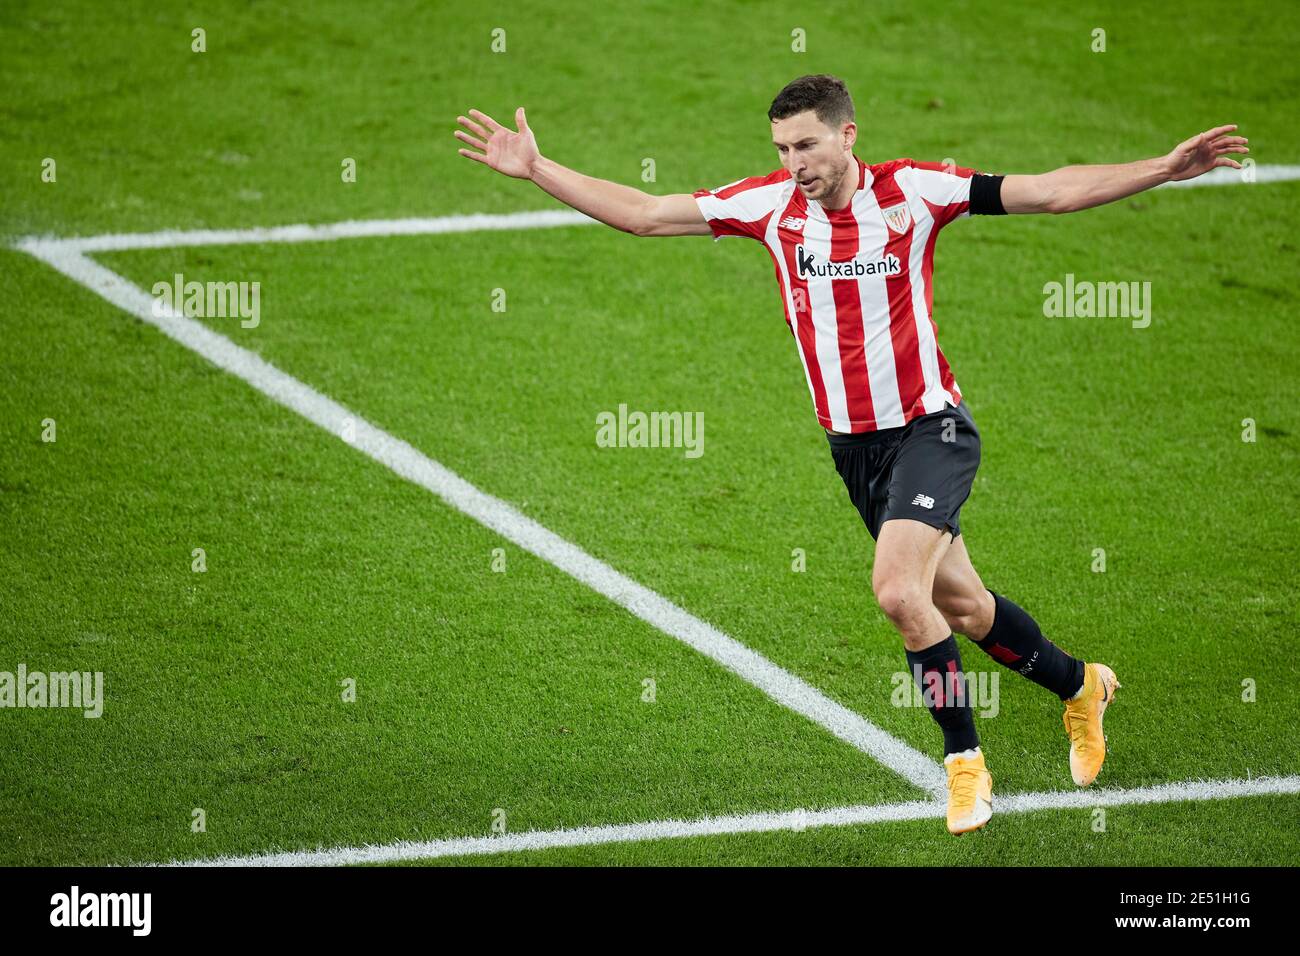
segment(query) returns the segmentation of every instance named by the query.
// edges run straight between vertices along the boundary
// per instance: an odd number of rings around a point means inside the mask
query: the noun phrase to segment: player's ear
[[[851,152],[856,142],[857,134],[856,122],[850,120],[844,127],[842,131],[842,136],[845,149]]]

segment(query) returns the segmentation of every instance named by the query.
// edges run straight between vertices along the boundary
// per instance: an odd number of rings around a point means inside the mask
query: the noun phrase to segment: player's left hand
[[[1180,144],[1166,156],[1169,181],[1181,181],[1195,178],[1217,167],[1243,168],[1239,162],[1229,157],[1227,153],[1249,153],[1245,137],[1228,135],[1237,129],[1237,125],[1225,125],[1204,132],[1192,137]]]

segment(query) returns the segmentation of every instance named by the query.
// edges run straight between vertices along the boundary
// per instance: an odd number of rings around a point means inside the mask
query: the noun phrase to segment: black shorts
[[[850,499],[860,513],[873,539],[877,539],[883,522],[897,518],[913,519],[941,529],[951,529],[954,538],[960,534],[959,513],[971,490],[980,459],[980,434],[964,401],[956,407],[946,402],[944,409],[915,418],[904,426],[850,435],[827,434],[834,463],[847,488]]]

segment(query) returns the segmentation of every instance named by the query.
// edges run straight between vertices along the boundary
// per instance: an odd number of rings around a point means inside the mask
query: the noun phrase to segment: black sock
[[[957,643],[951,633],[944,641],[918,652],[906,651],[907,660],[912,674],[922,692],[931,714],[943,731],[945,755],[977,748],[979,743]]]
[[[995,601],[995,615],[991,629],[983,639],[974,643],[991,657],[1030,680],[1049,689],[1063,700],[1070,698],[1082,687],[1084,679],[1084,662],[1067,654],[1045,637],[1032,617],[1012,601],[989,590]]]

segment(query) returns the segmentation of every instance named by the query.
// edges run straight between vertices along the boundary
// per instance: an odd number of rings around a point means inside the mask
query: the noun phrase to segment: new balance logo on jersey
[[[794,216],[788,216],[778,223],[778,228],[785,228],[794,231],[802,231],[807,219]]]
[[[796,246],[797,272],[799,278],[819,277],[840,278],[853,278],[878,275],[888,276],[901,274],[901,264],[899,259],[891,253],[878,260],[864,260],[858,257],[843,261],[818,261],[819,257],[815,254],[806,251],[804,245],[800,244]]]
[[[932,509],[935,503],[935,498],[923,494],[919,494],[912,500],[911,504],[915,506],[920,506],[928,509]]]

